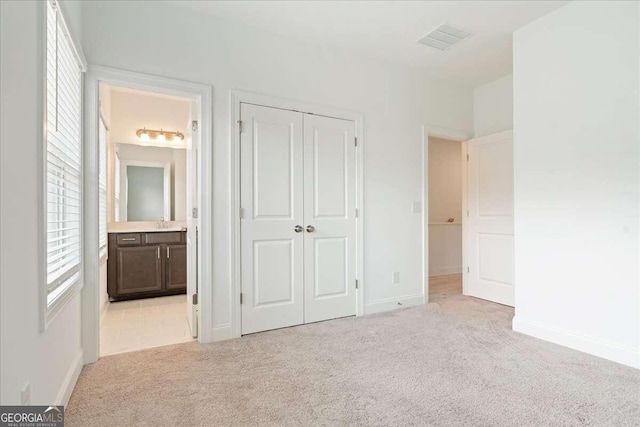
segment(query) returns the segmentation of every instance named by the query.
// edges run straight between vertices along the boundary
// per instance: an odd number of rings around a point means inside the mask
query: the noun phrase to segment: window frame
[[[69,29],[62,6],[55,0],[47,0],[40,3],[38,10],[42,41],[37,52],[40,70],[42,74],[39,80],[38,85],[42,107],[37,110],[42,124],[41,131],[41,148],[38,152],[38,158],[41,165],[39,169],[40,194],[39,219],[39,241],[38,248],[40,275],[39,293],[40,297],[40,330],[44,332],[55,317],[82,289],[84,278],[84,176],[84,75],[87,69],[87,64],[77,40]],[[48,142],[47,125],[48,115],[47,104],[48,100],[47,95],[48,23],[48,7],[53,7],[57,16],[56,23],[56,32],[60,29],[67,40],[73,57],[76,61],[80,72],[79,87],[80,91],[79,122],[80,151],[79,182],[80,201],[79,206],[80,227],[79,232],[79,268],[71,274],[63,274],[67,279],[49,293],[47,258],[48,244],[47,240],[48,232],[47,226],[48,216],[47,178],[48,170]]]
[[[108,230],[109,216],[108,207],[109,203],[108,182],[109,173],[108,172],[109,163],[108,154],[108,137],[109,129],[103,116],[100,112],[98,120],[98,197],[99,220],[98,241],[100,259],[103,260],[107,258],[108,250]],[[104,216],[104,235],[101,231],[101,212]],[[101,142],[102,127],[104,127],[104,141]],[[101,203],[100,195],[104,195],[104,207]],[[104,156],[104,164],[100,157]],[[104,187],[101,181],[104,177]],[[104,242],[102,240],[104,236]]]

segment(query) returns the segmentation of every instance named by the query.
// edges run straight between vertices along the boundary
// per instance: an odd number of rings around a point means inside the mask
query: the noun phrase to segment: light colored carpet
[[[67,426],[185,426],[250,425],[329,426],[341,425],[526,426],[640,426],[640,371],[512,332],[511,325],[513,309],[463,296],[454,296],[426,306],[359,318],[347,318],[257,334],[230,341],[203,346],[189,343],[106,357],[83,371],[67,410]]]

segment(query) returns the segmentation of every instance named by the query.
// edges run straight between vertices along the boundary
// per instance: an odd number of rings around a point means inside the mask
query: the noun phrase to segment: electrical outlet
[[[412,202],[412,213],[422,213],[422,203],[419,201],[416,201]]]
[[[21,405],[25,406],[30,405],[31,401],[30,384],[31,383],[27,382],[21,391]]]
[[[399,284],[400,282],[400,273],[398,272],[393,272],[392,275],[392,284]]]

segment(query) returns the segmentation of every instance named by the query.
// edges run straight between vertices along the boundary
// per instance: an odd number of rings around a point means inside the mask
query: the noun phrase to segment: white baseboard
[[[56,398],[55,403],[57,405],[67,406],[72,393],[83,367],[83,361],[84,357],[82,348],[81,350],[80,348],[65,378]]]
[[[594,338],[586,335],[577,333],[559,328],[540,322],[528,320],[516,315],[513,320],[513,330],[531,336],[576,350],[590,354],[619,363],[636,368],[640,368],[640,350]]]
[[[435,267],[431,265],[429,267],[429,277],[441,276],[454,274],[458,274],[462,273],[462,266],[455,266]]]
[[[400,297],[373,301],[365,303],[365,314],[371,314],[393,310],[395,309],[416,306],[425,304],[425,298],[423,294],[417,294],[415,295],[404,296]]]

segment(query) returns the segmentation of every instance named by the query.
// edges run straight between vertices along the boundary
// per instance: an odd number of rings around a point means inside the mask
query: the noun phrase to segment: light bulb
[[[164,132],[161,131],[158,135],[156,139],[157,141],[162,142],[166,142],[166,138]]]
[[[140,134],[139,139],[141,141],[149,141],[149,135],[147,131],[145,130]]]
[[[182,137],[180,135],[176,134],[173,138],[173,142],[176,143],[181,143],[182,141]]]

